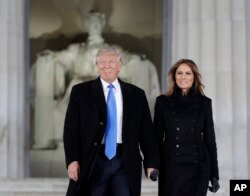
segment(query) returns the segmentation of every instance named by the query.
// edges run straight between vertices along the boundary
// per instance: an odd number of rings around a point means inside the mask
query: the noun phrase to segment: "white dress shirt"
[[[122,143],[122,127],[123,109],[123,102],[121,89],[120,84],[118,81],[118,79],[116,79],[112,84],[114,87],[114,93],[116,102],[117,116],[117,143]],[[107,102],[107,98],[109,90],[108,85],[111,83],[108,83],[101,79],[101,81],[103,88],[104,93],[106,102]]]

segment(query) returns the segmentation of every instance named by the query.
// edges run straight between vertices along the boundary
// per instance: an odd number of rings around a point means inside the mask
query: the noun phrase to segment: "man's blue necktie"
[[[116,154],[116,142],[117,122],[116,117],[117,119],[116,112],[116,105],[115,96],[113,90],[114,87],[111,83],[109,86],[108,84],[109,92],[107,98],[107,123],[105,135],[105,154],[108,158],[110,161]]]

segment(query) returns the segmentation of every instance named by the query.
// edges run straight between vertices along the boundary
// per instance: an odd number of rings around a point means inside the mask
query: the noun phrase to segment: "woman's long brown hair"
[[[204,86],[201,81],[202,79],[201,75],[196,64],[192,60],[188,59],[181,59],[175,63],[171,68],[168,73],[168,78],[167,76],[168,82],[168,88],[166,94],[168,96],[169,96],[173,95],[174,91],[178,88],[176,83],[176,79],[175,76],[177,68],[182,64],[185,64],[189,66],[192,71],[194,75],[194,80],[193,87],[196,93],[202,95],[204,95],[204,90],[203,92]]]

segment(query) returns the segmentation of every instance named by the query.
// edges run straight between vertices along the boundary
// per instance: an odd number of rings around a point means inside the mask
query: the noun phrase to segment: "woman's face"
[[[175,78],[177,86],[181,89],[183,93],[187,93],[190,88],[192,87],[194,80],[194,74],[191,69],[187,64],[181,64],[177,69],[175,74]]]

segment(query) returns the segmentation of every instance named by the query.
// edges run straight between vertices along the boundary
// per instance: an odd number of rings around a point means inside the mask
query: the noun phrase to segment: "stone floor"
[[[17,180],[0,180],[0,196],[65,196],[65,192],[67,187],[68,180],[65,178],[27,178],[29,179]],[[157,182],[153,182],[147,179],[143,178],[142,183],[142,192],[141,196],[157,196]],[[208,193],[208,196],[228,196],[222,188],[218,193],[214,194]]]
[[[16,180],[0,180],[0,196],[64,196],[67,186],[68,181],[64,178],[53,178],[55,179],[47,178],[28,178],[30,179]],[[157,182],[154,182],[144,179],[142,185],[142,196],[156,196],[157,186]]]

